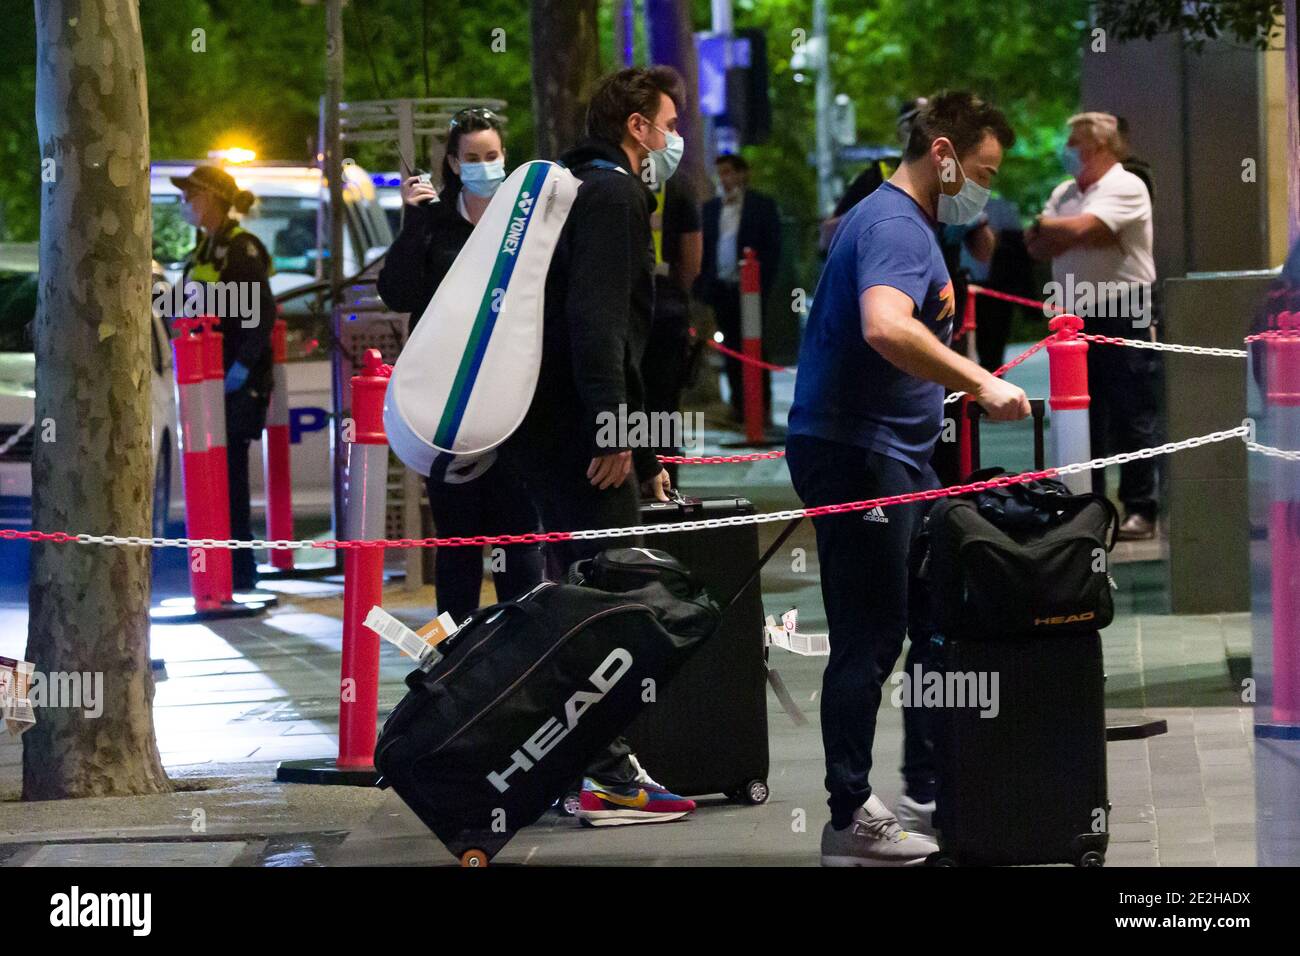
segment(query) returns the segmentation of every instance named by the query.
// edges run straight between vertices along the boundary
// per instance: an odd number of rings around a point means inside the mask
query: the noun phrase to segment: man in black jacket
[[[678,108],[684,100],[681,77],[669,67],[625,69],[603,79],[594,92],[587,115],[587,139],[560,159],[583,182],[560,235],[546,282],[542,360],[535,397],[522,425],[503,447],[501,457],[519,472],[537,505],[546,531],[632,526],[641,522],[638,490],[667,501],[668,477],[647,441],[631,447],[636,421],[644,416],[644,390],[639,370],[652,322],[654,257],[650,219],[655,200],[646,183],[668,179],[681,156],[682,140],[675,132]],[[621,738],[611,746],[609,755],[587,770],[578,817],[589,825],[605,826],[679,819],[694,809],[694,803],[666,791],[645,775]],[[568,542],[561,552],[566,564],[608,548],[637,543],[630,539]]]
[[[762,296],[765,303],[779,269],[781,248],[780,215],[775,199],[765,194],[748,188],[749,165],[740,155],[724,154],[715,162],[723,195],[708,200],[703,206],[703,244],[701,272],[696,282],[696,296],[713,308],[717,325],[727,347],[740,351],[742,347],[739,261],[743,258],[745,247],[754,249],[759,264]],[[726,371],[733,415],[738,421],[743,418],[743,380],[740,360],[726,357]],[[763,371],[765,415],[771,417],[770,372]]]

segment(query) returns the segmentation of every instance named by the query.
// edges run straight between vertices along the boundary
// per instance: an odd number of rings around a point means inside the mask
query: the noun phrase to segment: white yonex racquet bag
[[[495,458],[494,450],[514,432],[530,407],[538,377],[541,357],[545,282],[552,256],[581,182],[566,169],[552,162],[534,161],[520,166],[503,182],[423,314],[393,368],[385,399],[384,424],[390,446],[402,462],[419,473],[455,483],[468,481],[485,471]]]

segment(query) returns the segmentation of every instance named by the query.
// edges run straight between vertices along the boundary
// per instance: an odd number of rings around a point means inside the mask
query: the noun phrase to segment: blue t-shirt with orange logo
[[[888,285],[913,299],[913,315],[947,345],[951,337],[955,309],[953,288],[935,232],[936,225],[909,195],[887,182],[851,209],[836,230],[814,298],[800,353],[794,400],[789,417],[789,432],[823,438],[883,453],[922,470],[928,462],[942,426],[943,386],[904,373],[866,343],[860,316],[859,295],[874,285]]]

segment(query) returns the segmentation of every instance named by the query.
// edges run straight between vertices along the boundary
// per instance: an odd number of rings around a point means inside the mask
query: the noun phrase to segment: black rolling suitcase
[[[942,865],[1022,865],[1060,863],[1100,867],[1108,844],[1105,733],[1101,639],[1097,632],[1056,637],[979,639],[932,638],[932,662],[949,686],[975,687],[981,679],[992,692],[993,708],[982,708],[978,690],[965,707],[948,706],[934,711],[934,731],[938,786],[935,819],[941,850],[933,862]]]
[[[381,786],[392,788],[465,866],[485,865],[514,835],[548,810],[609,742],[624,731],[645,705],[644,690],[648,683],[665,690],[699,647],[707,647],[734,596],[720,608],[680,562],[660,550],[631,548],[609,550],[575,566],[574,576],[584,584],[544,583],[517,600],[480,609],[439,646],[443,656],[407,675],[408,693],[385,723],[374,753]],[[760,560],[746,569],[737,585],[740,595],[793,528],[793,523]]]
[[[693,649],[716,630],[720,610],[677,562],[662,553],[628,551],[625,566],[640,560],[647,568],[635,587],[619,592],[569,584],[543,583],[519,599],[480,609],[439,646],[442,656],[407,675],[408,693],[385,722],[374,753],[381,786],[391,787],[464,865],[482,865],[503,848],[518,830],[536,821],[592,759],[630,723],[642,706],[643,681],[667,682]]]
[[[1095,553],[1112,549],[1118,518],[1109,502],[1092,495],[1072,495],[1062,484],[1044,482],[962,499],[942,499],[928,513],[921,543],[926,555],[922,572],[938,632],[931,638],[931,664],[942,678],[946,704],[930,715],[938,782],[935,821],[941,849],[931,862],[941,865],[1103,864],[1108,841],[1103,661],[1100,633],[1112,615],[1109,574],[1095,570]],[[1035,402],[1035,468],[1042,469],[1042,404]],[[978,406],[972,406],[972,455],[978,468]]]
[[[711,595],[739,594],[723,617],[718,633],[694,655],[652,705],[646,707],[626,733],[639,761],[658,782],[674,792],[689,796],[720,793],[742,802],[761,804],[767,800],[769,762],[764,621],[761,587],[757,574],[745,585],[746,574],[759,563],[757,524],[653,536],[648,541],[680,560]],[[754,514],[754,505],[744,498],[682,498],[669,502],[644,502],[641,511],[643,524],[676,522]]]

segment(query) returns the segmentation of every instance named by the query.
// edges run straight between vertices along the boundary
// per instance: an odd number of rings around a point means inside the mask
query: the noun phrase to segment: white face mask
[[[505,178],[504,160],[499,159],[489,162],[461,163],[460,177],[464,188],[478,197],[491,196]]]
[[[659,149],[648,149],[653,172],[653,183],[664,182],[672,176],[679,164],[684,152],[684,138],[674,132],[650,125],[664,134],[666,141],[666,145]]]
[[[964,181],[957,194],[949,196],[940,191],[937,207],[937,219],[942,223],[954,225],[964,225],[974,220],[984,209],[992,191],[976,183],[964,173],[960,163],[954,158],[958,171],[962,174]]]

